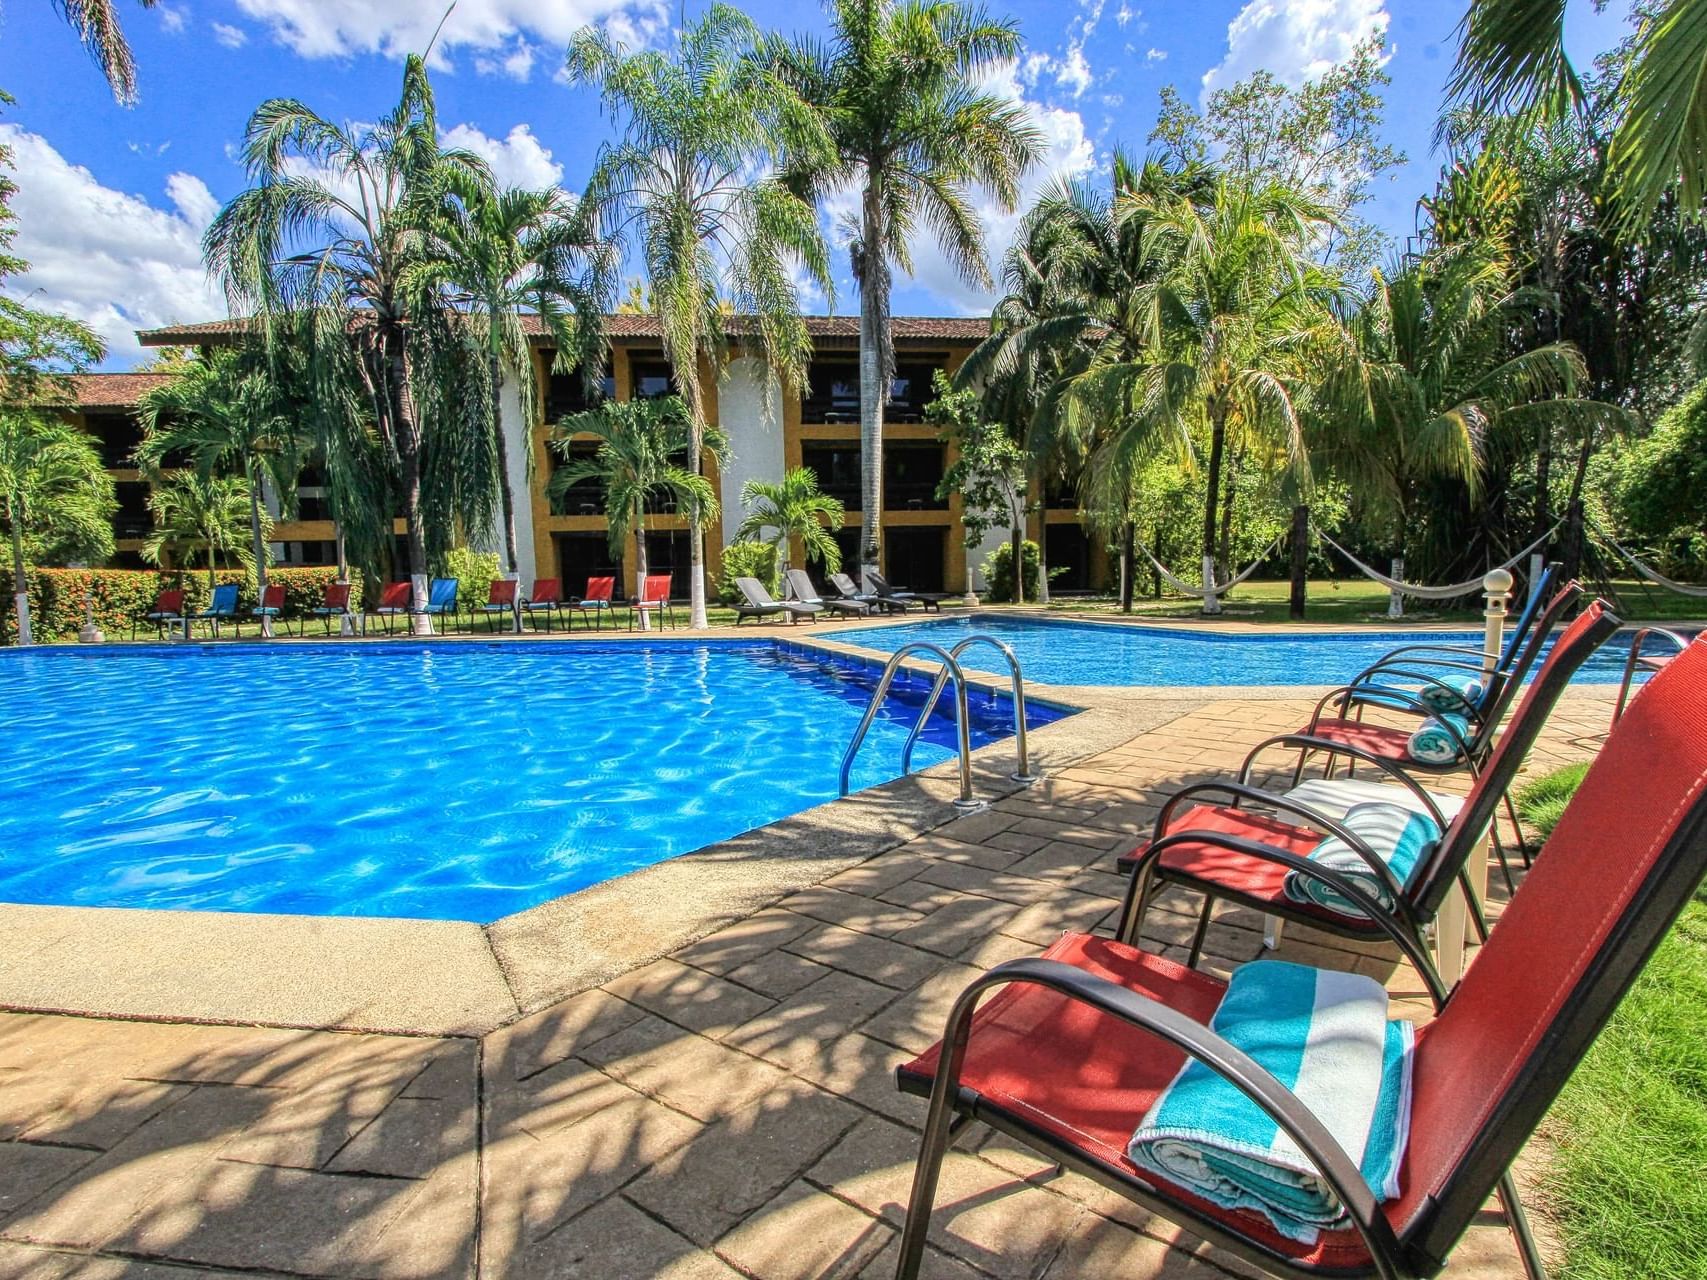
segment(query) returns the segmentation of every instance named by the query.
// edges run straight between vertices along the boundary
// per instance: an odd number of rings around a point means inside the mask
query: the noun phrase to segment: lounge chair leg
[[[1207,931],[1211,921],[1214,898],[1206,892],[1202,910],[1194,933],[1188,958],[1188,968],[1195,969],[1200,961]]]
[[[1485,944],[1490,936],[1482,905],[1476,895],[1467,869],[1461,867],[1457,876],[1458,884],[1465,898],[1467,914],[1477,934],[1479,943]],[[1471,856],[1478,856],[1473,852]]]
[[[1526,869],[1533,865],[1533,858],[1523,834],[1522,827],[1509,791],[1502,798],[1502,803],[1511,822],[1518,849]]]
[[[1146,867],[1142,874],[1135,874],[1129,879],[1115,935],[1117,941],[1129,945],[1136,945],[1148,909],[1153,887],[1153,876],[1151,868]]]
[[[1549,1280],[1546,1269],[1518,1195],[1514,1179],[1509,1170],[1501,1178],[1498,1185],[1498,1195],[1520,1254],[1528,1280]]]
[[[916,1280],[921,1267],[936,1190],[944,1157],[958,1128],[955,1115],[947,1096],[938,1097],[935,1090],[926,1122],[905,1221],[896,1273],[897,1280]]]
[[[1497,832],[1497,820],[1490,823],[1490,838],[1498,858],[1508,893],[1514,893],[1516,886],[1504,844]]]

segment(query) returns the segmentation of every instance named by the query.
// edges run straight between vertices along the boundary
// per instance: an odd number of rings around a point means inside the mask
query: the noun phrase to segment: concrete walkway
[[[1296,727],[1307,703],[1217,701],[1054,776],[1045,783],[801,891],[647,965],[479,1039],[390,1036],[0,1014],[0,1277],[184,1277],[186,1268],[315,1277],[756,1277],[765,1280],[889,1275],[924,1104],[895,1092],[892,1068],[938,1037],[949,1000],[982,968],[1041,949],[1062,931],[1106,926],[1122,892],[1112,859],[1148,826],[1158,796],[1190,779],[1224,772],[1265,732]],[[1249,1270],[1072,1174],[1049,1179],[1041,1161],[1001,1141],[970,1134],[948,1165],[927,1274],[942,1277],[1210,1277]],[[1531,763],[1537,770],[1593,752],[1607,723],[1607,698],[1569,700]],[[1497,1211],[1490,1210],[1458,1250],[1450,1277],[1517,1277],[1519,1268]],[[1300,930],[1289,930],[1284,954],[1390,976],[1395,991],[1416,994],[1410,972]],[[1223,967],[1256,954],[1258,919],[1232,909],[1217,917],[1208,950]],[[1178,956],[1192,924],[1189,902],[1163,900],[1149,942]]]

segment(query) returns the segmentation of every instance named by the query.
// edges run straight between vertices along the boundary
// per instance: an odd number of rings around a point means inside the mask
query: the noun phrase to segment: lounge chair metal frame
[[[670,573],[660,574],[647,573],[642,580],[637,597],[628,602],[629,630],[635,630],[640,618],[648,612],[656,612],[661,630],[677,625],[669,593],[671,578]],[[649,592],[653,584],[663,582],[664,595],[656,598],[649,597]]]
[[[519,599],[520,591],[519,581],[514,578],[491,579],[487,603],[475,607],[475,611],[487,617],[489,633],[495,634],[498,617],[507,615],[519,625],[521,603]]]
[[[185,591],[181,588],[159,590],[151,608],[143,613],[132,617],[131,640],[135,640],[140,625],[146,623],[155,627],[157,639],[165,640],[169,628],[185,623],[184,605]],[[169,601],[175,601],[175,608],[166,608]]]
[[[812,622],[826,610],[823,602],[813,602],[775,599],[758,579],[750,576],[735,577],[736,585],[746,600],[745,604],[735,604],[737,627],[747,618],[758,620],[786,615],[791,626],[802,616]]]
[[[553,631],[552,622],[554,616],[560,615],[564,617],[566,631],[572,631],[572,615],[567,612],[568,606],[562,597],[561,580],[557,578],[535,579],[532,591],[518,604],[524,619],[535,618],[542,612],[546,615],[546,631],[549,635]],[[537,619],[534,624],[535,632],[539,629]],[[548,586],[550,591],[542,593],[542,589]]]
[[[285,587],[281,584],[270,583],[260,601],[250,612],[250,616],[259,622],[270,620],[283,628],[287,636],[289,632],[289,618],[283,613],[287,596]],[[265,602],[269,596],[279,601],[276,605],[269,605]],[[239,626],[237,634],[241,634]],[[299,621],[299,635],[301,630]]]
[[[852,616],[865,617],[870,615],[873,607],[870,602],[850,599],[841,596],[827,598],[814,588],[809,575],[804,568],[790,568],[786,574],[792,601],[811,606],[816,606],[825,612],[825,616],[847,617]]]
[[[1378,1205],[1356,1166],[1292,1093],[1196,1018],[1076,964],[1045,958],[1008,961],[976,979],[954,1003],[940,1044],[897,1072],[900,1088],[931,1099],[896,1274],[903,1280],[918,1275],[943,1158],[958,1132],[975,1119],[1280,1277],[1374,1275],[1384,1280],[1420,1280],[1438,1273],[1492,1191],[1499,1195],[1528,1276],[1541,1280],[1547,1275],[1510,1174],[1512,1163],[1707,871],[1707,645],[1696,643],[1654,680],[1676,694],[1639,699],[1611,736],[1551,838],[1550,851],[1520,889],[1476,964],[1449,995],[1412,932],[1350,881],[1310,861],[1270,849],[1267,854],[1354,900],[1423,977],[1439,1017],[1418,1037],[1416,1089],[1404,1195],[1390,1209]],[[1235,1084],[1299,1145],[1346,1208],[1353,1232],[1336,1233],[1334,1248],[1293,1255],[1254,1216],[1189,1204],[1162,1179],[1139,1179],[1129,1162],[1101,1156],[1105,1143],[1065,1128],[1071,1120],[1030,1109],[1024,1096],[983,1092],[966,1082],[979,1000],[990,989],[1020,985],[1044,988],[1061,998],[1046,1008],[1034,1004],[1010,1029],[992,1021],[990,1034],[1014,1041],[1050,1010],[1083,1005],[1102,1017],[1137,1027]],[[1119,944],[1069,934],[1050,954],[1114,947],[1137,972],[1190,974],[1193,985],[1219,983]],[[1073,1047],[1038,1041],[1043,1066],[979,1063],[999,1091],[1011,1072],[1030,1080]],[[1632,784],[1656,787],[1655,802],[1629,818],[1624,799]],[[1077,1024],[1080,1041],[1109,1044],[1101,1022]],[[1604,877],[1598,893],[1577,885],[1594,868]]]
[[[1690,640],[1676,631],[1659,627],[1643,627],[1632,633],[1629,653],[1622,672],[1619,689],[1612,716],[1614,726],[1621,718],[1630,698],[1636,672],[1641,668],[1653,672],[1659,670],[1675,656],[1686,649]],[[1674,653],[1643,653],[1645,643],[1654,636],[1673,646]]]
[[[225,583],[215,586],[207,609],[191,614],[185,614],[182,620],[187,638],[193,625],[198,622],[208,622],[213,638],[218,639],[221,622],[230,621],[237,635],[241,635],[238,609],[240,596],[237,584]],[[219,605],[222,596],[230,601],[229,607],[223,609]]]
[[[612,615],[614,624],[614,600],[615,578],[611,576],[589,577],[585,594],[573,605],[581,614],[588,629],[601,630],[605,615]],[[593,593],[594,584],[603,584],[602,592],[598,594]]]
[[[352,585],[347,582],[334,582],[326,586],[321,604],[313,607],[308,612],[308,616],[319,617],[323,623],[323,633],[329,635],[332,628],[333,620],[352,619],[365,632],[365,617],[350,608]],[[299,629],[300,635],[306,624],[305,619]]]

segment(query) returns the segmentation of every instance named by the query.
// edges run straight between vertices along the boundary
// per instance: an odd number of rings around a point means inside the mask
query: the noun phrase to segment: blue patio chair
[[[424,610],[427,616],[446,616],[454,619],[459,613],[458,597],[459,581],[453,578],[432,579],[428,600]]]
[[[209,607],[203,611],[190,615],[189,622],[206,622],[210,624],[213,636],[218,638],[220,622],[229,620],[235,628],[238,623],[238,606],[239,586],[234,583],[217,585],[213,591]]]

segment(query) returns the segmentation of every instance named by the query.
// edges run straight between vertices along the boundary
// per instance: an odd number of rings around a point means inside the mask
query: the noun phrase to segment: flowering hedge
[[[186,594],[187,611],[206,609],[211,594],[205,570],[177,572],[98,569],[94,570],[31,568],[27,572],[33,634],[38,641],[73,640],[85,621],[85,593],[92,591],[95,621],[108,640],[129,639],[133,620],[151,608],[160,591],[181,586]],[[336,568],[275,566],[268,569],[269,583],[286,587],[285,615],[297,617],[322,602],[326,586],[336,581]],[[240,583],[240,614],[246,615],[258,600],[254,578],[242,570],[217,570],[216,581]],[[0,637],[7,643],[15,643],[16,623],[7,572],[7,589],[0,605]],[[360,575],[352,570],[352,600],[360,600]],[[146,627],[138,630],[138,639],[154,634]]]

